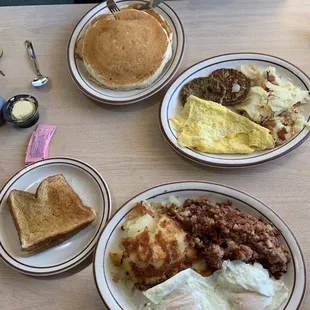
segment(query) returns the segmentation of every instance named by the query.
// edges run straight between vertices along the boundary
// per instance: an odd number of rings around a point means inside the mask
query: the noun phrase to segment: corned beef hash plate
[[[304,261],[299,244],[288,226],[273,210],[257,199],[239,190],[226,186],[212,183],[191,181],[166,184],[151,188],[137,195],[123,205],[110,221],[101,235],[95,254],[94,263],[94,276],[98,290],[103,301],[109,309],[170,309],[181,309],[256,310],[300,309],[306,286],[306,274]]]

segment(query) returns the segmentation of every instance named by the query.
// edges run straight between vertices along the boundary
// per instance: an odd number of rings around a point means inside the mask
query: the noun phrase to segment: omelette
[[[235,113],[220,104],[210,101],[203,100],[193,96],[189,96],[185,105],[179,115],[170,119],[169,122],[171,126],[176,132],[179,145],[183,147],[187,147],[201,152],[223,154],[250,154],[258,150],[263,150],[274,147],[274,141],[268,129],[257,124],[245,117]]]

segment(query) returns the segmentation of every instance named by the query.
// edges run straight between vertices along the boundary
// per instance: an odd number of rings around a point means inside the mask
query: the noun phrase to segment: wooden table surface
[[[301,245],[309,269],[310,266],[310,232],[309,225],[310,141],[306,142],[292,153],[274,162],[257,167],[240,170],[222,170],[198,166],[177,155],[164,140],[159,130],[157,115],[163,91],[146,101],[129,106],[117,107],[94,103],[82,94],[73,83],[67,70],[66,57],[67,41],[74,26],[92,5],[65,5],[61,6],[17,7],[0,8],[0,44],[4,49],[4,56],[0,61],[0,68],[7,76],[0,78],[0,94],[6,98],[19,93],[29,93],[38,98],[40,105],[40,123],[57,125],[57,130],[51,144],[50,155],[73,157],[85,161],[100,171],[110,187],[113,203],[113,211],[133,195],[151,186],[164,182],[186,180],[203,180],[223,183],[243,190],[257,197],[270,206],[284,218],[294,232]],[[169,3],[179,15],[183,22],[187,38],[186,52],[180,71],[196,62],[218,54],[243,51],[268,53],[284,58],[310,73],[310,32],[309,28],[310,4],[309,0],[261,0],[257,1],[239,0],[193,0],[189,1],[173,1]],[[8,310],[29,309],[33,310],[76,309],[96,310],[104,308],[96,289],[92,273],[91,258],[75,268],[61,275],[44,278],[36,278],[23,275],[13,270],[0,261],[0,308]],[[22,168],[27,144],[33,128],[21,130],[7,124],[0,128],[0,186],[4,185],[8,178]],[[43,72],[51,77],[51,84],[43,89],[35,90],[30,83],[34,73],[28,61],[23,43],[26,38],[32,40]],[[303,309],[310,309],[310,296],[306,296]]]

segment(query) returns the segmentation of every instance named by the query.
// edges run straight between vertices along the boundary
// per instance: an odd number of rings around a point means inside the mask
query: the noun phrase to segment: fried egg
[[[257,124],[245,117],[235,113],[223,106],[217,103],[200,99],[194,96],[189,96],[183,109],[179,115],[170,119],[170,124],[177,134],[178,143],[183,147],[191,148],[202,152],[213,153],[232,154],[236,153],[243,154],[250,154],[258,150],[262,150],[274,147],[274,142],[269,130]]]
[[[267,270],[257,263],[253,265],[247,264],[241,261],[224,261],[222,270],[216,271],[211,277],[204,277],[190,269],[184,270],[168,280],[144,292],[144,295],[149,302],[141,309],[156,310],[181,310],[185,309],[198,310],[276,310],[288,298],[288,290],[282,280],[274,280],[270,278]]]

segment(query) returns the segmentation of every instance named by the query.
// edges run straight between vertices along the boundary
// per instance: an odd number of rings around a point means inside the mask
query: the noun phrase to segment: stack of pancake
[[[83,38],[81,56],[85,66],[92,79],[102,86],[110,89],[119,90],[129,90],[148,87],[157,79],[170,59],[172,54],[172,32],[169,25],[158,13],[153,10],[140,11],[135,9],[137,5],[130,5],[114,15],[100,15],[91,22],[87,29]]]

